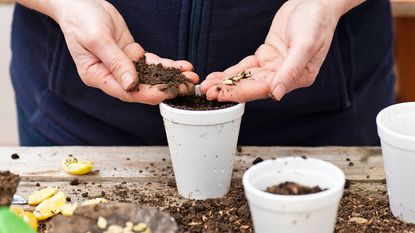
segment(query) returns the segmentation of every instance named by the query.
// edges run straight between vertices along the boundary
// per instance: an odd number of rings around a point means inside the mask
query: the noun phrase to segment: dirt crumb
[[[77,178],[73,178],[75,179],[71,179],[69,184],[72,186],[76,186],[79,185],[79,179]]]
[[[254,159],[252,163],[254,165],[260,163],[264,161],[261,157],[257,157],[256,159],[255,157],[255,161]]]
[[[303,195],[317,193],[321,192],[326,190],[327,189],[322,189],[318,186],[310,187],[306,186],[293,182],[287,182],[289,181],[276,185],[268,187],[265,191],[271,193],[281,195]]]

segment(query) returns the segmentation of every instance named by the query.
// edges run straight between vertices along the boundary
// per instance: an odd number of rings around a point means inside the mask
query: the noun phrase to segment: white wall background
[[[14,95],[11,84],[10,80],[9,71],[9,65],[11,56],[10,45],[11,21],[12,21],[13,5],[11,4],[0,4],[0,146],[6,146],[18,145],[18,141],[17,124],[15,104]]]

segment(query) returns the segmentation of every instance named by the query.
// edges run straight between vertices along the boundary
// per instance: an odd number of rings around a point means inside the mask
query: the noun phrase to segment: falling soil
[[[15,160],[20,158],[20,157],[17,153],[13,153],[11,156],[12,159]]]
[[[321,192],[326,190],[327,189],[322,189],[318,186],[311,187],[305,186],[302,185],[294,182],[285,182],[280,184],[269,187],[265,190],[266,192],[274,194],[283,195],[303,195],[317,193]]]
[[[0,172],[0,206],[6,206],[10,205],[11,202],[14,194],[15,194],[17,187],[18,184],[20,180],[20,177],[8,171],[2,171],[4,172]]]
[[[170,67],[165,67],[161,64],[147,64],[145,55],[138,62],[134,62],[137,72],[140,84],[156,85],[161,84],[166,84],[162,90],[167,91],[172,88],[176,89],[181,84],[185,84],[186,86],[190,83],[189,79],[184,76],[179,69]]]
[[[166,100],[165,103],[175,108],[186,110],[195,110],[199,111],[214,110],[222,109],[234,106],[237,104],[235,103],[229,102],[225,102],[211,101],[207,100],[205,96],[180,96],[170,100]]]

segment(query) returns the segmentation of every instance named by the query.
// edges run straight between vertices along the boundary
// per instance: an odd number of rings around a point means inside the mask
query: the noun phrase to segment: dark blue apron
[[[297,90],[289,94],[280,102],[265,100],[251,102],[247,104],[241,127],[240,145],[377,145],[379,140],[376,133],[375,116],[384,107],[393,103],[393,72],[392,47],[393,35],[389,0],[369,0],[341,18],[328,54],[315,83],[311,87]],[[86,87],[79,77],[58,25],[50,18],[16,4],[13,25],[11,74],[16,94],[17,103],[33,128],[58,145],[166,145],[166,139],[161,117],[157,106],[127,103],[106,95],[100,90]],[[151,0],[131,1],[115,0],[111,2],[124,17],[134,38],[147,50],[168,58],[189,60],[194,64],[196,72],[203,78],[211,72],[225,69],[256,50],[264,40],[274,15],[284,1],[280,0],[254,1],[247,0],[231,1],[210,0],[202,1],[180,0],[173,1]]]

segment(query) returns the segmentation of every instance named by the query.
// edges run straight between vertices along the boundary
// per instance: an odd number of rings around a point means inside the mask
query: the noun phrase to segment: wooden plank
[[[11,4],[15,2],[14,0],[0,0],[0,4]]]
[[[95,165],[94,173],[82,176],[82,180],[99,182],[110,181],[118,182],[127,181],[167,180],[173,178],[173,173],[167,147],[0,147],[0,170],[9,170],[22,176],[23,181],[47,181],[52,182],[67,181],[75,177],[64,172],[60,162],[70,154],[76,157],[93,161]],[[252,161],[256,158],[270,159],[287,156],[306,156],[326,160],[340,167],[345,173],[348,179],[356,181],[380,181],[384,179],[383,164],[380,147],[318,147],[314,148],[298,147],[243,147],[242,152],[237,154],[235,161],[233,179],[240,179],[246,169],[252,165]],[[12,153],[18,153],[21,158],[16,160],[10,159]]]
[[[397,96],[399,102],[404,102],[415,101],[415,68],[413,64],[413,54],[415,54],[415,18],[401,17],[395,19],[396,43],[395,49],[396,63],[396,74],[398,87]]]
[[[411,17],[415,16],[415,0],[391,0],[392,6],[392,11],[394,16],[397,17]]]

